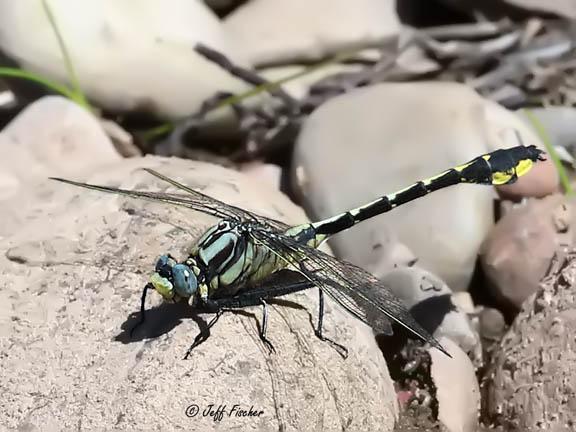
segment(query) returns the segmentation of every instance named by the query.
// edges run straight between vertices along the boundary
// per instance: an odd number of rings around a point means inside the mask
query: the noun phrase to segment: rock
[[[572,430],[575,423],[576,377],[576,353],[574,349],[574,335],[576,331],[576,253],[573,249],[567,256],[557,257],[550,272],[543,281],[538,292],[527,300],[497,350],[491,372],[488,376],[486,406],[489,419],[494,426],[499,426],[510,432],[563,431]]]
[[[136,146],[132,135],[118,124],[113,121],[107,119],[101,118],[100,123],[103,129],[110,138],[118,152],[125,157],[142,156],[142,151]]]
[[[524,301],[536,291],[540,280],[545,273],[555,252],[563,246],[573,244],[574,230],[572,222],[574,211],[574,204],[563,195],[554,195],[541,200],[532,199],[524,206],[517,207],[507,212],[490,233],[482,247],[480,255],[480,262],[489,282],[488,287],[498,304],[509,314],[516,314]]]
[[[392,430],[398,410],[394,388],[371,330],[328,301],[325,322],[326,335],[349,347],[350,357],[344,361],[330,345],[315,338],[309,316],[317,313],[317,293],[313,290],[286,297],[290,304],[270,304],[268,335],[279,354],[269,355],[256,334],[261,314],[260,308],[247,308],[240,314],[225,313],[212,329],[210,338],[196,349],[188,361],[181,360],[199,327],[197,323],[213,316],[191,316],[189,308],[159,304],[158,295],[149,295],[147,323],[131,340],[127,330],[134,325],[143,286],[157,256],[168,250],[181,259],[194,239],[216,220],[184,209],[103,194],[53,182],[40,181],[13,199],[3,202],[0,212],[0,226],[5,226],[6,208],[13,208],[18,228],[0,238],[0,340],[1,424],[8,428],[24,430],[71,430],[79,427],[88,430],[154,430],[199,429],[204,430],[237,429],[270,430],[270,425],[288,431],[314,430],[320,424],[322,430]],[[305,216],[288,198],[235,172],[210,164],[155,157],[129,159],[75,175],[76,179],[128,188],[164,190],[156,180],[139,168],[151,167],[221,200],[295,223],[303,222]],[[264,411],[260,417],[224,417],[221,424],[200,414],[191,419],[196,404],[202,412],[211,404],[231,406]],[[53,168],[53,176],[65,171]]]
[[[541,2],[537,0],[499,0],[504,4],[513,6],[524,10],[530,13],[551,14],[572,20],[576,19],[576,6],[573,2],[565,0],[554,0],[545,2]]]
[[[241,166],[240,171],[251,178],[256,182],[263,184],[268,184],[272,189],[280,190],[282,175],[282,171],[279,166],[272,164],[256,163],[248,163]]]
[[[12,91],[7,89],[3,89],[1,83],[0,84],[0,108],[4,110],[5,109],[11,108],[15,105],[16,101],[16,97]]]
[[[405,47],[402,53],[398,57],[395,64],[392,69],[390,80],[396,78],[404,77],[405,78],[410,77],[415,78],[436,72],[440,70],[442,66],[436,61],[428,55],[423,47],[416,45],[411,45]],[[411,33],[405,31],[406,37],[412,37]]]
[[[452,294],[452,302],[463,312],[467,314],[473,314],[476,312],[474,304],[471,296],[469,292],[457,292]]]
[[[0,150],[3,156],[0,160],[0,170],[2,174],[0,181],[0,200],[10,197],[17,193],[21,185],[26,182],[37,181],[57,172],[67,175],[83,172],[95,167],[111,163],[121,159],[110,140],[95,117],[84,109],[64,98],[55,96],[50,96],[41,99],[30,105],[15,118],[0,134]]]
[[[395,9],[395,2],[390,0],[293,0],[289,1],[277,0],[252,0],[237,9],[224,19],[223,27],[230,37],[236,41],[238,50],[248,58],[251,63],[257,66],[295,62],[305,60],[314,61],[351,48],[375,43],[396,35],[401,27]]]
[[[321,219],[366,203],[386,193],[390,193],[489,151],[518,145],[519,140],[526,145],[534,144],[542,146],[532,131],[515,115],[491,102],[483,99],[466,86],[452,83],[382,84],[366,87],[332,99],[318,109],[305,121],[295,149],[292,181],[309,213]],[[383,260],[383,251],[375,246],[392,231],[419,259],[419,265],[438,275],[456,291],[466,290],[474,268],[479,247],[493,224],[493,190],[486,186],[462,185],[437,192],[363,223],[351,230],[335,237],[331,243],[339,256],[372,271]]]
[[[141,110],[172,119],[182,118],[196,111],[203,101],[218,91],[243,91],[248,87],[192,50],[199,41],[225,54],[241,64],[246,62],[233,51],[217,17],[200,1],[173,0],[168,8],[162,0],[141,0],[137,2],[118,2],[114,0],[89,0],[79,3],[69,0],[51,0],[49,3],[74,64],[83,91],[104,108],[117,111]],[[0,0],[0,48],[24,68],[59,82],[67,82],[68,78],[61,52],[40,0],[20,1]]]
[[[471,354],[475,361],[481,362],[481,350],[479,338],[472,328],[466,314],[457,308],[452,299],[452,292],[446,283],[431,273],[417,267],[410,268],[398,268],[391,271],[385,276],[380,278],[382,282],[391,288],[395,295],[399,297],[410,310],[414,317],[431,333],[438,339],[442,337],[448,337],[454,341],[466,352]]]
[[[464,11],[470,14],[479,13],[490,18],[495,19],[518,15],[522,13],[530,16],[539,15],[546,16],[551,14],[557,16],[569,19],[576,19],[576,7],[570,0],[554,0],[545,2],[541,2],[537,0],[499,0],[487,2],[480,0],[440,0],[445,4],[457,10]]]
[[[377,236],[378,241],[373,246],[381,251],[380,259],[372,268],[372,273],[379,278],[384,277],[390,271],[395,268],[410,267],[417,263],[418,259],[408,247],[398,241],[397,237],[392,232],[381,233],[389,236],[381,235]]]
[[[482,338],[491,341],[499,341],[504,334],[506,327],[506,323],[503,314],[497,309],[487,307],[482,309],[480,316],[480,334]]]
[[[431,376],[436,388],[436,396],[438,403],[438,419],[447,432],[476,432],[478,424],[478,417],[480,405],[480,394],[474,368],[467,355],[449,338],[442,337],[439,341],[446,350],[452,355],[451,359],[434,349],[428,350],[431,357]]]

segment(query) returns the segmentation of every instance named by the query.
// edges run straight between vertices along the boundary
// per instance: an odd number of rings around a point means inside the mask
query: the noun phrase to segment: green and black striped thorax
[[[210,296],[214,294],[221,295],[229,295],[247,283],[254,282],[283,267],[277,257],[268,249],[259,245],[251,234],[253,230],[270,231],[269,227],[257,222],[239,222],[232,220],[222,220],[204,233],[191,253],[189,257],[195,260],[208,286]],[[271,237],[276,234],[270,232]]]

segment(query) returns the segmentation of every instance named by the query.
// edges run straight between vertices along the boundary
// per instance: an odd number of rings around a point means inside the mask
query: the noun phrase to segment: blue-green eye
[[[158,258],[158,259],[156,263],[155,270],[158,273],[166,277],[170,274],[171,269],[176,263],[176,262],[173,258],[168,255],[163,255]]]
[[[187,265],[181,264],[177,264],[172,267],[172,273],[174,289],[179,296],[184,297],[192,297],[195,293],[197,289],[198,284],[197,279],[195,275]]]

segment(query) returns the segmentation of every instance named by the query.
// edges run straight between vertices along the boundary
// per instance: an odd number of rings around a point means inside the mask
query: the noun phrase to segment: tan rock
[[[18,227],[0,238],[0,359],[0,424],[8,428],[27,430],[87,430],[204,430],[238,429],[299,431],[308,430],[392,430],[397,414],[396,395],[386,367],[371,330],[328,301],[325,327],[327,335],[350,348],[350,357],[344,361],[331,346],[316,339],[310,320],[317,312],[317,294],[314,290],[286,297],[294,306],[271,303],[268,335],[279,354],[269,355],[257,336],[260,308],[247,308],[240,314],[225,313],[211,332],[211,337],[194,351],[188,362],[181,359],[198,331],[200,319],[209,320],[211,315],[196,316],[177,305],[159,305],[158,295],[149,295],[147,323],[131,339],[126,332],[134,323],[142,288],[157,256],[168,250],[181,259],[194,239],[214,221],[212,217],[173,207],[103,194],[53,182],[39,182],[18,197],[4,202],[0,212],[0,226],[5,226],[5,207],[16,209],[9,215]],[[90,175],[74,175],[75,179],[130,188],[163,190],[155,179],[138,169],[150,166],[218,199],[294,223],[304,221],[304,214],[284,196],[233,171],[203,163],[149,157],[124,160]],[[228,413],[234,404],[263,411],[261,417],[225,417],[219,422],[201,414],[188,418],[197,404],[202,414],[210,404],[225,405]]]
[[[430,374],[436,388],[436,396],[438,403],[438,419],[446,432],[476,432],[480,405],[480,394],[474,368],[468,356],[449,338],[442,337],[439,341],[453,357],[451,359],[434,349],[430,349],[431,363]]]
[[[121,159],[97,118],[83,108],[63,97],[49,96],[41,99],[30,105],[0,132],[0,150],[2,154],[0,161],[0,199],[9,197],[17,193],[21,184],[37,181],[50,175],[80,173],[98,166],[108,164]]]

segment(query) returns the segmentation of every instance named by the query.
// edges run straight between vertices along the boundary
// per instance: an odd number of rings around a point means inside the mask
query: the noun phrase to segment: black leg
[[[201,330],[200,332],[195,338],[193,342],[188,349],[184,357],[184,360],[187,360],[193,349],[199,345],[207,340],[210,335],[210,329],[214,326],[221,316],[227,310],[221,309],[216,312],[216,314],[208,324],[206,329],[203,331]]]
[[[145,304],[146,296],[148,289],[152,288],[150,284],[146,284],[144,288],[141,296],[140,315],[140,319],[130,331],[130,337],[132,338],[134,331],[143,324],[144,324],[145,320]]]
[[[268,315],[267,304],[265,300],[261,299],[261,303],[263,306],[263,313],[262,324],[260,332],[260,338],[271,354],[276,352],[275,348],[270,341],[266,338],[266,334],[268,322]]]
[[[323,333],[322,335],[323,327],[324,305],[324,295],[322,289],[318,288],[319,296],[319,313],[317,326],[316,331],[316,336],[323,340]]]
[[[322,331],[323,329],[324,303],[324,294],[322,290],[323,289],[319,289],[319,311],[318,322],[317,327],[315,331],[315,335],[321,340],[328,343],[345,359],[348,357],[348,349],[344,346],[324,336]]]

